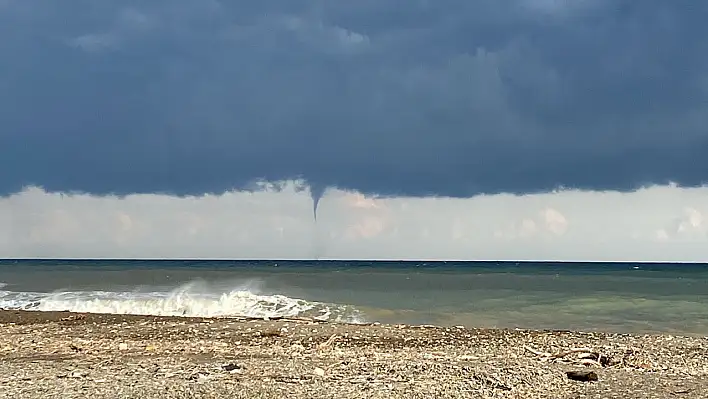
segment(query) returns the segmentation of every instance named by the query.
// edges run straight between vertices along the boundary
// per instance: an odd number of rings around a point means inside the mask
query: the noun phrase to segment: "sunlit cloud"
[[[34,186],[0,200],[0,257],[211,258],[272,258],[423,259],[697,261],[708,261],[708,188],[683,188],[672,185],[650,187],[627,193],[566,190],[549,193],[518,196],[505,194],[472,197],[466,199],[439,197],[377,197],[347,190],[329,189],[321,201],[317,222],[312,216],[312,198],[301,181],[264,183],[250,191],[235,191],[222,194],[185,197],[153,194],[132,195],[123,197],[70,193],[50,193]]]

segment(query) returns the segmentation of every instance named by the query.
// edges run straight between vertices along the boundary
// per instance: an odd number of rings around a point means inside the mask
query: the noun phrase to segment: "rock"
[[[120,343],[118,349],[119,347],[119,350],[123,351],[128,349],[128,345],[125,343]]]
[[[298,351],[296,352],[304,351],[305,349],[305,347],[303,345],[299,344],[294,344],[289,348],[293,351]]]
[[[230,364],[223,365],[222,368],[223,370],[231,372],[236,370],[240,370],[242,367],[242,366],[236,363],[228,363]]]
[[[66,376],[69,378],[82,378],[84,375],[85,374],[79,371],[73,371]]]
[[[598,374],[593,371],[569,371],[565,373],[569,379],[576,381],[588,382],[593,381],[598,381]]]
[[[200,371],[201,372],[196,372],[187,377],[187,380],[192,381],[204,381],[209,379],[210,377],[207,373]]]
[[[282,336],[282,332],[277,330],[270,330],[262,332],[261,332],[258,334],[262,337],[278,337]]]
[[[321,368],[318,367],[314,369],[314,374],[320,377],[323,377],[325,374],[325,370],[324,370]]]

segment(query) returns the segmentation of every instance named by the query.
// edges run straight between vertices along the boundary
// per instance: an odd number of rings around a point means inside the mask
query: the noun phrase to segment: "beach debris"
[[[87,373],[75,370],[65,374],[61,375],[57,375],[57,378],[67,378],[76,379],[81,378],[87,375]]]
[[[80,347],[72,343],[72,344],[69,345],[69,348],[75,352],[79,352],[83,351],[83,348]]]
[[[235,371],[240,370],[244,367],[236,363],[229,363],[222,366],[222,369],[226,371],[231,372]]]
[[[124,351],[128,349],[128,347],[127,343],[120,343],[118,347],[119,350]]]
[[[608,367],[616,365],[620,363],[608,355],[604,355],[600,352],[589,348],[571,348],[571,349],[555,353],[544,352],[525,346],[524,349],[529,352],[539,357],[539,360],[544,361],[563,361],[585,366],[602,367]],[[569,359],[567,358],[572,355],[577,355],[575,359]]]
[[[327,323],[327,320],[323,320],[314,318],[307,317],[291,316],[273,316],[265,318],[263,317],[252,317],[249,316],[245,317],[236,317],[231,319],[242,321],[283,321],[295,323],[314,324],[322,324]]]
[[[331,347],[338,338],[338,337],[335,333],[328,338],[328,340],[318,345],[318,349],[322,350]]]
[[[84,314],[74,314],[60,319],[60,321],[69,321],[82,320],[86,318],[86,315]]]
[[[588,382],[598,381],[598,374],[593,371],[567,371],[566,374],[568,378],[575,381]]]
[[[498,378],[483,374],[476,374],[471,378],[479,382],[483,385],[487,386],[493,389],[497,389],[505,391],[511,391],[513,388],[501,382]]]
[[[282,332],[279,330],[267,330],[265,331],[256,333],[258,336],[267,338],[268,337],[280,337],[282,336]]]
[[[290,349],[294,352],[300,352],[305,350],[306,349],[303,345],[299,343],[294,343],[296,344],[291,345]]]
[[[320,377],[324,377],[325,373],[325,370],[319,367],[316,367],[313,372],[316,375]]]
[[[588,353],[596,353],[592,349],[586,348],[573,348],[569,350],[553,354],[536,350],[528,346],[525,346],[524,349],[533,354],[540,357],[544,358],[544,360],[560,359],[572,354],[576,354],[581,353],[583,354]]]
[[[206,381],[206,380],[210,379],[210,374],[204,371],[198,371],[189,375],[186,379],[189,381]]]

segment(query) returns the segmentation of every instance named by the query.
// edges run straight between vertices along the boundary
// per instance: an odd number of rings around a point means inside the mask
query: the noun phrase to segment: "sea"
[[[0,308],[39,311],[65,311],[126,314],[212,317],[305,317],[348,323],[430,324],[444,326],[602,331],[622,333],[670,333],[684,335],[708,335],[708,265],[698,264],[625,263],[382,261],[200,260],[89,260],[13,259],[0,261]]]

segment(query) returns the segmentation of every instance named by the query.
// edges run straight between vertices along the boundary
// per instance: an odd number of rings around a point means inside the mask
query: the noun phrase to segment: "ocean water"
[[[708,265],[688,264],[449,262],[279,261],[30,260],[0,260],[0,308],[43,311],[60,310],[133,314],[203,316],[301,316],[353,323],[371,322],[444,325],[449,326],[521,328],[627,332],[667,332],[681,334],[708,334]]]

